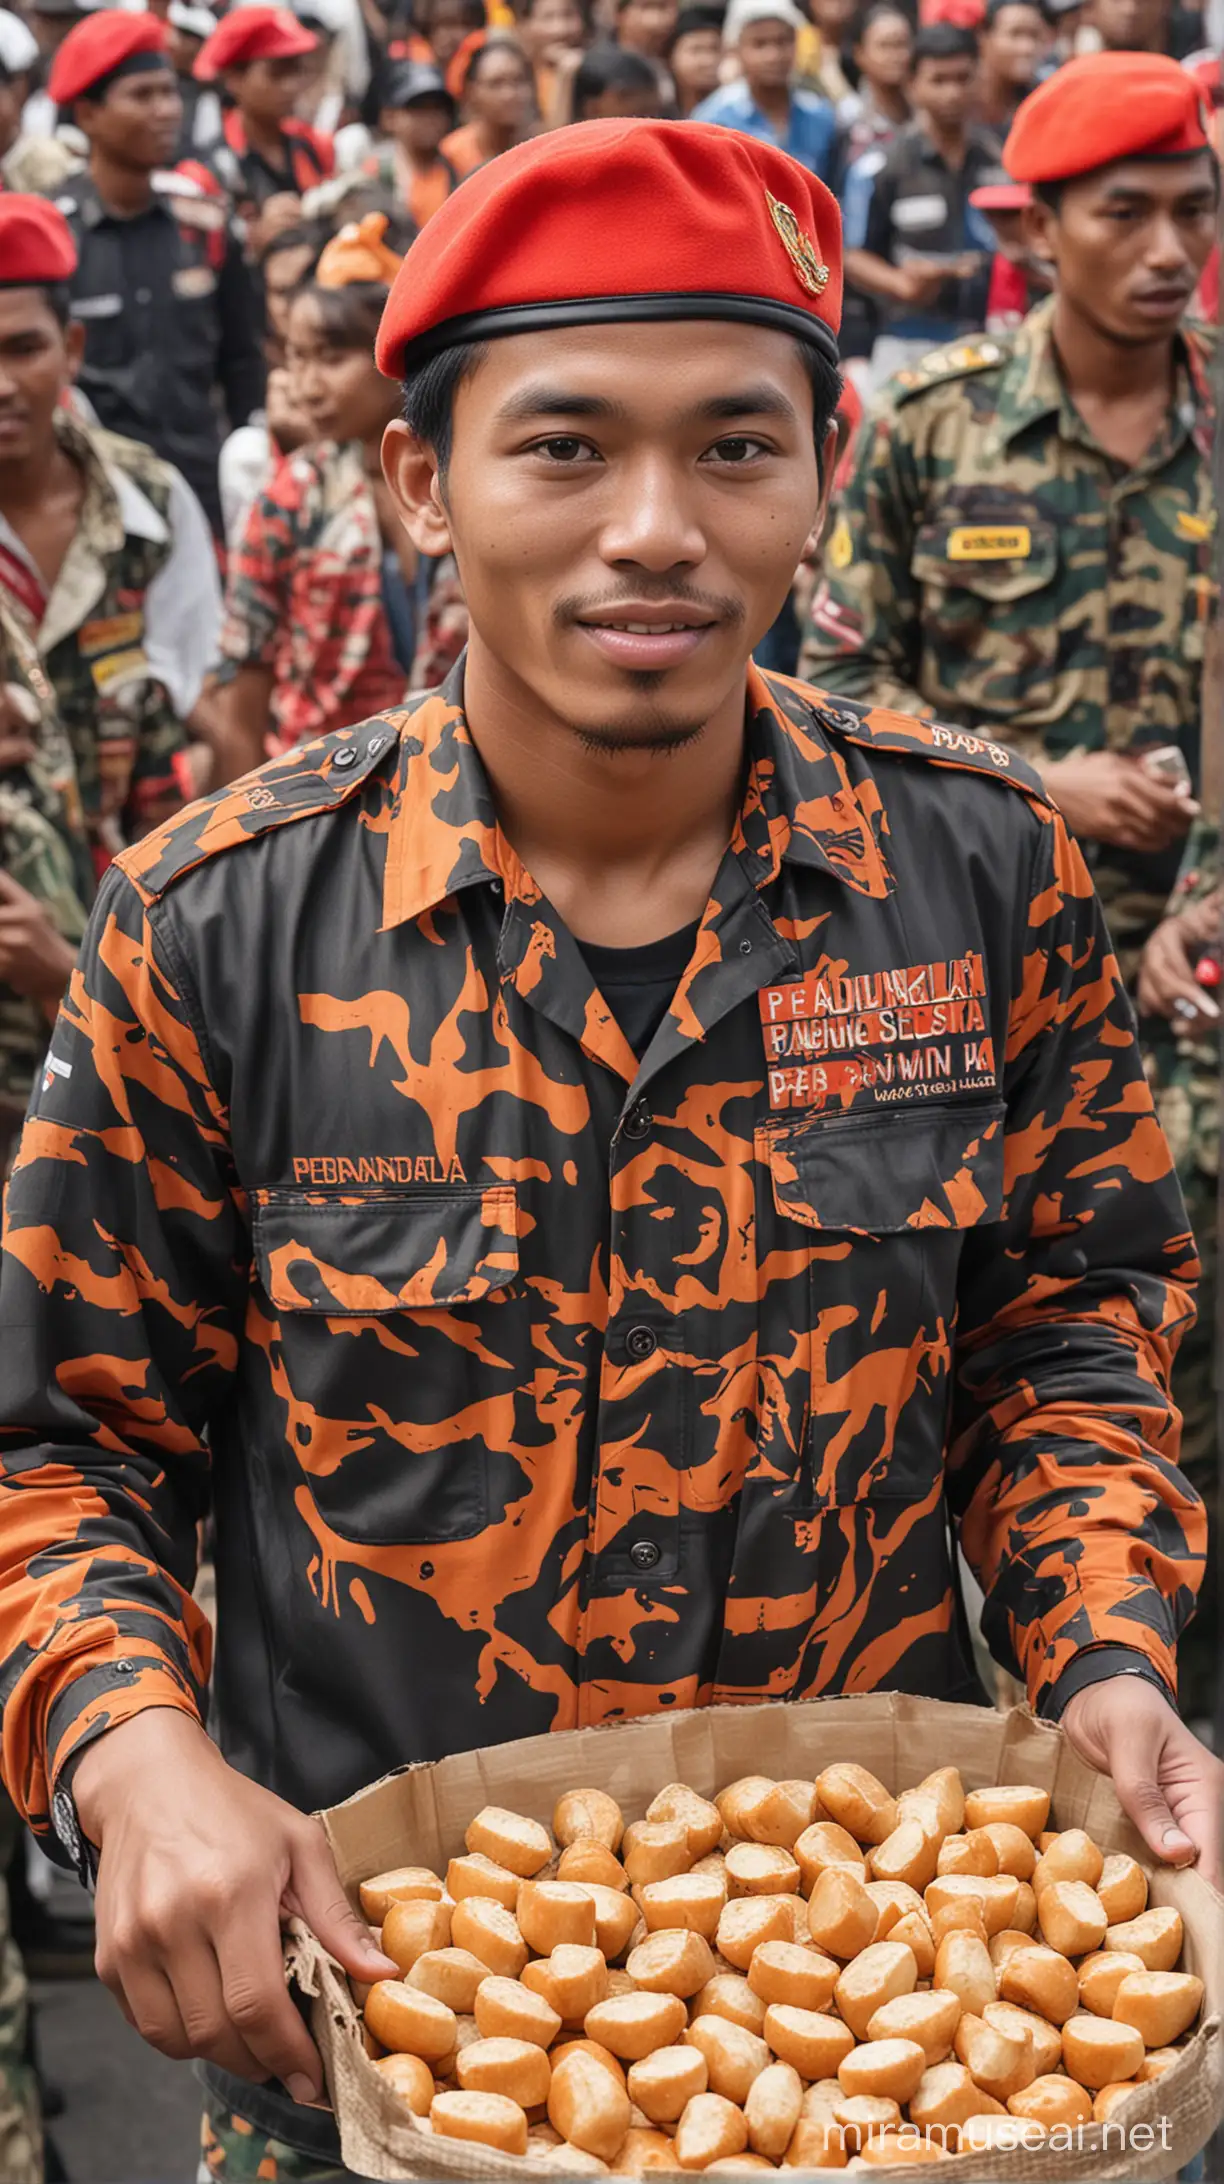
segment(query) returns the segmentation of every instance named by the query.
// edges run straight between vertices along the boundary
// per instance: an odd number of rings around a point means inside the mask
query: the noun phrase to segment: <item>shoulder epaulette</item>
[[[900,713],[884,707],[853,708],[849,702],[816,691],[811,693],[822,725],[841,738],[876,751],[922,759],[933,764],[982,773],[1017,790],[1049,808],[1053,804],[1036,769],[1017,752],[979,734],[957,727]]]
[[[407,715],[397,711],[303,744],[207,797],[194,802],[120,853],[116,861],[146,902],[155,901],[188,872],[216,856],[292,822],[336,810],[351,799],[395,744]]]
[[[1010,348],[1007,340],[992,336],[982,336],[963,340],[935,350],[915,364],[898,372],[886,383],[899,406],[930,387],[997,367],[1009,360]]]

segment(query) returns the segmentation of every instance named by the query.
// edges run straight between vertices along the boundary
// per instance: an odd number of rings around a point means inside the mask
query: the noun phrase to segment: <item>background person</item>
[[[431,65],[412,62],[388,62],[374,81],[381,145],[363,161],[363,171],[378,181],[401,206],[417,231],[424,226],[457,185],[459,176],[440,146],[456,128],[457,108],[440,71]]]
[[[723,50],[722,33],[723,15],[721,9],[693,6],[680,9],[664,56],[675,87],[676,108],[680,118],[690,118],[701,101],[715,92],[719,83]]]
[[[693,120],[734,128],[778,147],[824,181],[833,171],[836,130],[834,111],[828,100],[794,84],[796,36],[804,20],[791,0],[731,0],[724,21],[724,48],[739,63],[740,76],[715,92],[694,110]]]
[[[269,199],[286,193],[299,196],[334,173],[334,156],[330,137],[297,118],[294,109],[304,87],[304,64],[320,42],[287,8],[245,4],[226,14],[198,53],[193,72],[201,83],[221,82],[228,102],[223,122],[223,140],[210,155],[208,165],[244,219],[254,223]]]
[[[532,133],[534,110],[534,83],[527,57],[512,40],[499,36],[490,38],[470,57],[463,80],[462,103],[465,122],[442,139],[441,152],[461,180]]]
[[[1049,43],[1045,17],[1036,0],[988,0],[979,32],[979,83],[977,119],[997,134],[1000,148],[1020,102],[1034,86]]]

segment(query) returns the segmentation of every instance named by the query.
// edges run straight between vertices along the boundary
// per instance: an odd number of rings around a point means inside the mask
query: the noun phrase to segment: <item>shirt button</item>
[[[650,1540],[639,1540],[633,1544],[630,1550],[630,1560],[637,1569],[645,1571],[655,1568],[661,1560],[661,1551],[657,1544]]]
[[[640,1099],[635,1103],[626,1116],[623,1126],[623,1134],[630,1139],[639,1140],[646,1138],[650,1133],[654,1119],[649,1106],[645,1099]]]
[[[625,1348],[628,1355],[635,1360],[643,1360],[651,1356],[657,1348],[657,1337],[650,1328],[643,1326],[630,1327],[625,1337]]]
[[[151,300],[151,291],[147,288],[142,287],[136,291],[136,300],[139,305],[144,306],[148,304]]]
[[[350,746],[342,748],[335,753],[332,760],[333,770],[347,770],[357,764],[359,759],[359,754],[355,748]]]

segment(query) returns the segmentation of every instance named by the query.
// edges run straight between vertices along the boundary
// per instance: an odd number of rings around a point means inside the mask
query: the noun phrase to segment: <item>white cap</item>
[[[8,75],[24,74],[32,68],[38,57],[38,46],[26,23],[14,13],[0,9],[0,65]]]
[[[191,4],[191,0],[170,0],[167,17],[169,24],[187,35],[202,41],[208,38],[217,27],[218,19],[206,5]]]
[[[782,22],[797,33],[808,21],[792,0],[730,0],[723,24],[723,40],[727,47],[735,47],[744,28],[755,23],[769,21]]]

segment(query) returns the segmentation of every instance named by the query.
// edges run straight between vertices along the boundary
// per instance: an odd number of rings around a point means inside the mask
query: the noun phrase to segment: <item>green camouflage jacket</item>
[[[1047,299],[1008,337],[978,337],[937,352],[891,380],[861,429],[854,471],[832,524],[801,662],[802,675],[855,698],[975,728],[1019,750],[1034,763],[1082,749],[1140,749],[1180,743],[1196,780],[1204,635],[1214,609],[1214,520],[1209,461],[1212,409],[1204,334],[1194,329],[1179,343],[1176,391],[1166,426],[1143,462],[1128,472],[1100,448],[1065,393],[1050,337],[1053,299]],[[1132,857],[1098,848],[1089,857],[1117,944],[1135,944],[1162,914],[1179,860]]]
[[[1164,1025],[1162,1034],[1149,1040],[1148,1071],[1161,1120],[1185,1191],[1201,1200],[1201,1218],[1214,1218],[1215,1187],[1219,1172],[1221,1061],[1219,1036],[1204,1039],[1178,1032],[1175,1024]],[[1220,836],[1217,829],[1200,822],[1187,845],[1181,873],[1168,908],[1170,915],[1179,915],[1214,896],[1219,904],[1222,881]],[[1224,1002],[1218,990],[1214,998]]]
[[[26,766],[0,771],[0,868],[45,905],[62,936],[74,944],[81,940],[92,890],[92,873],[82,825],[71,747],[56,713],[51,689],[23,624],[8,608],[0,592],[0,685],[6,701],[5,711],[28,721],[38,740],[34,759]],[[25,1110],[36,1073],[48,1046],[51,1027],[39,1006],[0,982],[0,1138]]]

